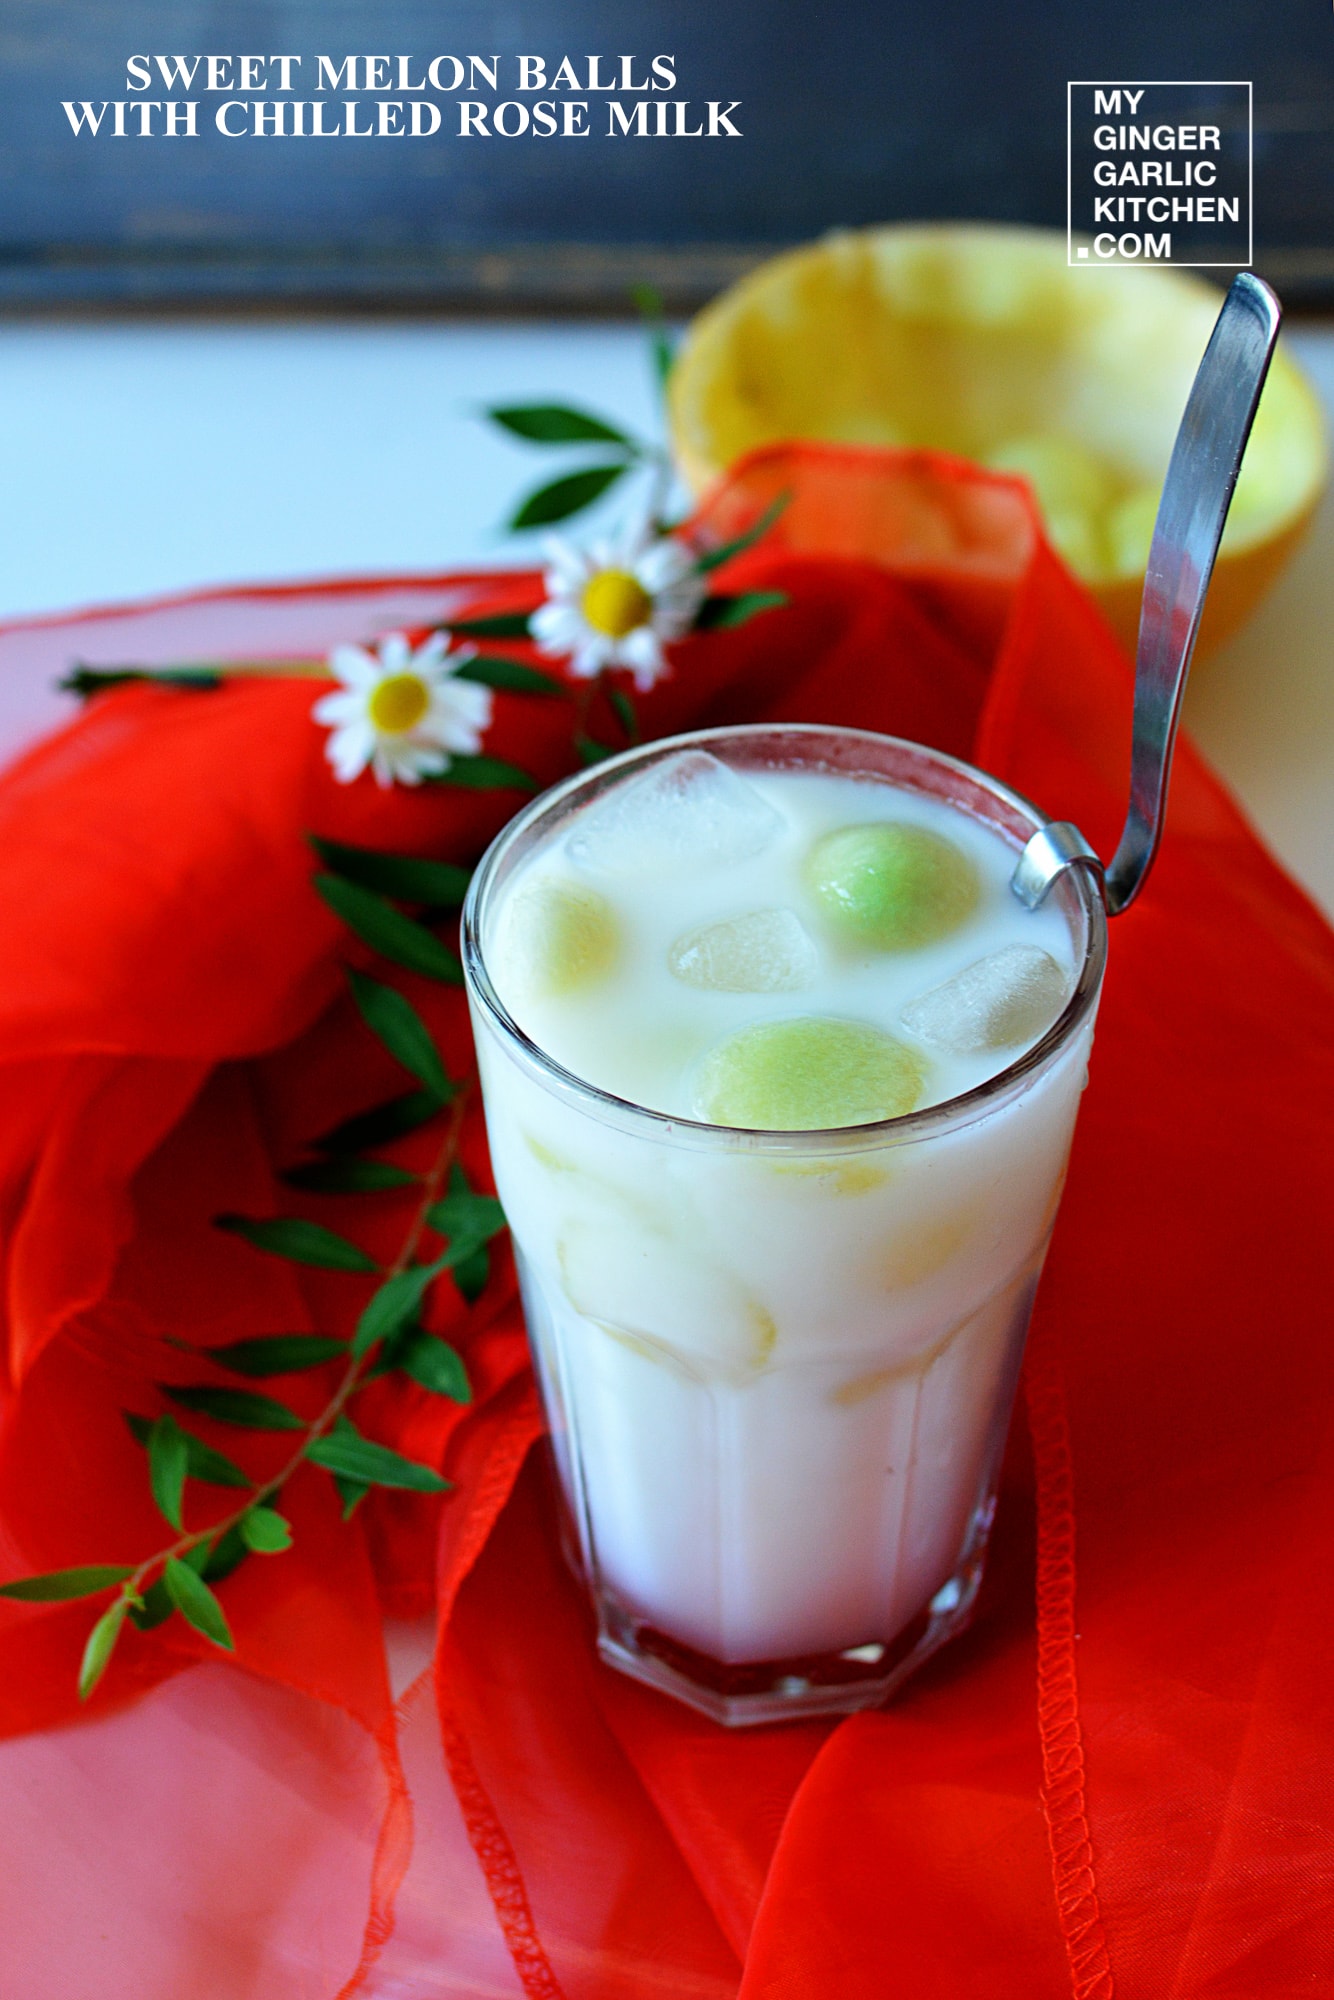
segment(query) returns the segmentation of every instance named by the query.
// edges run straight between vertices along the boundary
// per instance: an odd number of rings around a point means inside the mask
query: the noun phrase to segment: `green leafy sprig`
[[[56,684],[59,689],[85,699],[121,686],[138,682],[154,683],[190,692],[212,692],[222,687],[228,678],[243,675],[318,678],[328,673],[327,663],[323,658],[296,656],[279,658],[247,658],[243,660],[211,660],[174,662],[158,665],[132,664],[95,666],[76,660]]]
[[[590,508],[636,467],[647,466],[659,471],[665,459],[662,449],[574,405],[552,403],[489,406],[486,416],[511,436],[543,448],[597,445],[601,453],[596,459],[579,464],[528,492],[512,511],[505,525],[510,532],[522,532],[561,523]]]
[[[510,532],[523,532],[567,521],[597,503],[630,472],[643,467],[653,475],[656,514],[660,512],[671,477],[671,461],[665,448],[596,413],[560,402],[490,405],[485,415],[513,438],[544,449],[596,448],[599,456],[573,466],[527,493],[510,514],[506,525]],[[653,372],[660,397],[664,395],[674,358],[661,298],[651,286],[637,286],[630,292],[648,333]]]
[[[488,1280],[490,1242],[505,1226],[498,1201],[470,1187],[457,1153],[469,1085],[450,1077],[430,1031],[406,995],[384,979],[349,968],[350,995],[366,1027],[399,1064],[414,1087],[340,1123],[314,1141],[312,1156],[283,1175],[291,1188],[328,1197],[419,1190],[404,1244],[388,1266],[327,1226],[300,1217],[216,1219],[259,1252],[324,1269],[379,1278],[350,1340],[306,1332],[260,1336],[197,1352],[213,1369],[254,1384],[342,1364],[336,1385],[317,1416],[308,1419],[268,1391],[234,1383],[159,1384],[173,1410],[256,1434],[291,1437],[292,1448],[276,1472],[261,1481],[188,1429],[176,1414],[125,1413],[128,1427],[145,1452],[150,1494],[175,1538],[137,1563],[90,1563],[0,1585],[0,1595],[34,1604],[115,1595],[88,1634],[78,1682],[85,1699],[104,1674],[127,1622],[147,1631],[177,1614],[220,1649],[235,1644],[215,1587],[252,1555],[277,1555],[291,1545],[291,1527],[277,1505],[292,1474],[309,1463],[331,1474],[347,1519],[374,1486],[437,1493],[449,1486],[439,1472],[361,1434],[348,1407],[365,1384],[395,1370],[427,1391],[464,1403],[471,1394],[462,1357],[423,1323],[427,1294],[446,1271],[465,1299],[475,1301]],[[444,984],[461,984],[460,963],[435,926],[464,900],[468,871],[434,859],[388,854],[315,837],[317,894],[377,959]],[[652,472],[658,530],[672,471],[665,450],[590,412],[559,403],[494,406],[487,414],[511,435],[542,448],[595,448],[599,455],[529,493],[510,518],[514,530],[550,525],[581,513],[638,466]],[[573,750],[588,765],[642,740],[634,700],[607,672],[575,689],[532,663],[481,651],[457,667],[458,676],[506,693],[573,703]],[[207,693],[239,673],[321,676],[324,660],[254,660],[94,667],[78,661],[59,685],[83,698],[138,680]],[[533,776],[505,759],[454,754],[437,782],[474,789],[535,791]],[[694,630],[733,629],[787,601],[781,591],[706,594]],[[442,621],[437,629],[483,644],[531,639],[529,610]],[[444,1117],[442,1146],[424,1174],[375,1156],[378,1149]],[[767,534],[788,501],[781,495],[745,533],[695,556],[698,573],[707,577]],[[658,387],[665,388],[673,359],[659,298],[647,292],[636,298],[647,324]],[[191,1483],[239,1493],[233,1509],[203,1529],[186,1525]],[[600,699],[621,744],[591,734],[591,711]],[[428,1235],[443,1247],[422,1255]]]
[[[286,1174],[288,1184],[329,1195],[418,1188],[411,1219],[397,1256],[385,1266],[336,1230],[300,1217],[219,1216],[217,1223],[261,1252],[313,1267],[378,1278],[350,1339],[307,1333],[273,1334],[200,1350],[172,1341],[239,1383],[158,1384],[171,1409],[154,1418],[127,1411],[126,1424],[146,1455],[149,1490],[173,1538],[137,1562],[89,1564],[15,1580],[0,1587],[0,1596],[33,1604],[115,1595],[88,1633],[79,1676],[80,1698],[88,1698],[106,1671],[127,1623],[148,1631],[176,1614],[219,1649],[233,1650],[234,1640],[216,1587],[251,1555],[278,1555],[292,1544],[291,1526],[278,1504],[289,1479],[306,1464],[330,1473],[347,1519],[374,1486],[426,1494],[449,1490],[440,1472],[362,1434],[350,1409],[365,1384],[395,1370],[426,1391],[464,1404],[472,1395],[462,1356],[422,1322],[427,1294],[446,1271],[466,1300],[475,1301],[489,1279],[489,1244],[505,1227],[500,1203],[471,1186],[457,1154],[471,1084],[451,1078],[427,1024],[404,993],[369,973],[348,969],[350,994],[364,1024],[418,1087],[342,1124],[316,1142],[316,1157]],[[314,838],[322,869],[314,886],[352,931],[383,958],[450,985],[460,977],[457,959],[429,927],[435,915],[458,907],[467,886],[467,871],[431,859],[393,855]],[[195,1415],[245,1432],[290,1437],[292,1447],[275,1472],[259,1480],[180,1422]],[[337,1381],[315,1417],[302,1416],[279,1396],[249,1385],[339,1364]],[[423,1173],[372,1156],[373,1149],[442,1115],[446,1124],[434,1160]],[[235,1506],[205,1527],[190,1527],[186,1511],[194,1484],[235,1491]]]

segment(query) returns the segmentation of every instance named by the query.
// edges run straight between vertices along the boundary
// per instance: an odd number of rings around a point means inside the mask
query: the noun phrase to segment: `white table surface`
[[[511,562],[527,546],[498,531],[506,510],[549,461],[546,454],[508,439],[476,415],[487,402],[555,398],[586,404],[644,432],[657,423],[644,339],[633,325],[317,320],[302,322],[18,322],[0,329],[0,618],[216,583]],[[1334,915],[1334,499],[1329,499],[1301,553],[1245,632],[1203,667],[1188,694],[1187,723],[1279,856]],[[1334,326],[1298,325],[1291,341],[1334,413]]]

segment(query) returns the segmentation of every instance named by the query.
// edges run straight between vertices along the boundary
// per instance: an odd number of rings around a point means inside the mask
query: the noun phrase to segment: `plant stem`
[[[203,1530],[183,1533],[175,1542],[142,1561],[120,1589],[127,1602],[136,1602],[152,1573],[207,1541],[219,1541],[255,1507],[275,1497],[304,1460],[310,1444],[330,1429],[360,1386],[377,1350],[373,1346],[368,1352],[349,1361],[340,1384],[322,1411],[304,1428],[300,1443],[277,1473],[248,1490],[248,1496],[231,1513]],[[437,1157],[421,1181],[421,1194],[403,1244],[393,1263],[383,1271],[385,1281],[409,1268],[426,1225],[429,1208],[439,1199],[446,1178],[458,1151],[464,1115],[471,1089],[471,1078],[461,1086],[452,1103],[446,1133]]]

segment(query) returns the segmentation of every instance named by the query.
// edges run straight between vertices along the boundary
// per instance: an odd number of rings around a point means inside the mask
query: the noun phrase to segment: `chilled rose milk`
[[[480,1008],[474,1010],[494,1169],[518,1256],[526,1316],[570,1513],[594,1588],[632,1621],[722,1663],[782,1661],[849,1652],[872,1661],[929,1606],[963,1590],[971,1552],[980,1552],[1031,1299],[1055,1212],[1092,1030],[1086,1022],[1054,1060],[962,1121],[882,1122],[960,1097],[1013,1065],[1061,1015],[1075,983],[1076,942],[1059,908],[1025,909],[1008,889],[1018,849],[990,825],[934,795],[832,770],[732,768],[692,750],[597,797],[521,860],[492,903],[480,944],[497,994],[520,1031],[559,1068],[514,1059]],[[919,906],[908,938],[885,943],[876,856],[904,848]],[[796,1108],[802,1137],[718,1137],[707,1125],[781,1126]],[[932,935],[935,871],[947,917]],[[559,1070],[607,1095],[592,1099]],[[644,1120],[609,1099],[661,1114]]]

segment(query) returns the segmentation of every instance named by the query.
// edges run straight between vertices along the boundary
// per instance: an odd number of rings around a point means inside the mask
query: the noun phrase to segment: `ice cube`
[[[972,913],[981,892],[975,864],[954,843],[923,827],[909,823],[886,821],[855,824],[828,832],[816,841],[805,861],[804,877],[831,928],[851,945],[890,952],[915,949],[948,935]]]
[[[561,997],[594,985],[611,972],[621,953],[621,935],[615,912],[606,899],[586,884],[545,877],[519,886],[502,911],[496,944],[495,962],[498,990],[505,1001]]]
[[[837,1018],[801,1017],[749,1026],[725,1038],[706,1054],[698,1070],[693,1101],[698,1115],[712,1123],[753,1130],[820,1130],[879,1121],[909,1113],[921,1099],[926,1074],[921,1058],[905,1044],[871,1024]]]
[[[1030,945],[1010,944],[965,968],[948,980],[918,996],[901,1011],[901,1022],[919,1039],[955,1054],[968,1054],[1011,1047],[1034,1040],[1054,1021],[1068,996],[1068,975],[1047,952]]]
[[[819,965],[815,945],[793,911],[779,908],[758,910],[684,933],[668,948],[669,968],[676,977],[695,987],[728,992],[757,993],[799,990],[812,984]]]
[[[586,810],[566,849],[577,866],[603,874],[622,876],[677,868],[725,865],[759,854],[783,830],[785,819],[747,781],[707,751],[695,750],[675,754],[610,790]]]

